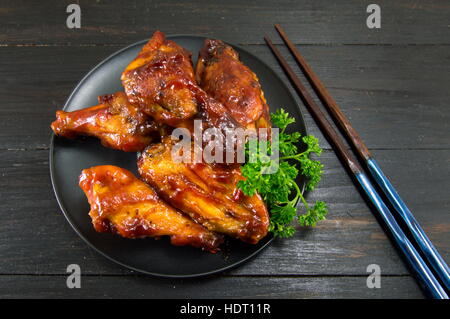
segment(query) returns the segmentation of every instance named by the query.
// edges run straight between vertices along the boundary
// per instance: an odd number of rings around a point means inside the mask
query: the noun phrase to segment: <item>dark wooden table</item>
[[[89,248],[69,226],[58,207],[50,183],[48,159],[51,121],[79,80],[95,65],[110,54],[131,43],[148,38],[156,28],[170,34],[190,33],[215,37],[241,45],[266,61],[287,81],[262,39],[265,32],[280,44],[273,28],[273,23],[281,23],[350,119],[446,260],[450,263],[450,99],[449,95],[450,73],[450,5],[449,1],[378,0],[381,10],[381,29],[368,29],[366,8],[373,0],[293,1],[214,1],[81,1],[81,29],[66,28],[66,7],[73,1],[1,1],[0,5],[0,116],[0,166],[2,182],[0,188],[0,297],[156,297],[205,298],[218,297],[246,298],[253,297],[295,298],[355,297],[360,298],[422,298],[423,294],[374,216],[371,208],[356,188],[300,101],[310,132],[318,136],[325,150],[322,158],[326,171],[317,191],[309,195],[309,200],[325,200],[330,206],[329,218],[314,229],[302,229],[293,239],[277,241],[253,260],[234,270],[212,277],[188,280],[171,280],[157,279],[129,271],[112,263]],[[66,266],[79,263],[82,273],[82,289],[67,289]],[[379,264],[382,274],[381,289],[369,289],[366,285],[368,264]]]

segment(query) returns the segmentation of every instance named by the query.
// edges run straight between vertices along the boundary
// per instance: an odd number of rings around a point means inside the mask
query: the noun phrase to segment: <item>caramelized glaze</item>
[[[238,53],[230,46],[219,40],[207,39],[199,54],[199,58],[196,69],[196,79],[200,86],[210,95],[219,102],[223,104],[233,119],[242,126],[250,129],[259,128],[271,128],[269,109],[258,79],[256,75],[246,66],[240,61]]]
[[[56,111],[56,120],[50,125],[56,135],[70,138],[74,138],[79,135],[84,135],[93,136],[99,138],[104,146],[128,152],[132,152],[141,151],[152,142],[154,138],[160,135],[163,126],[157,124],[148,116],[143,113],[134,105],[128,102],[126,95],[122,92],[118,92],[113,94],[99,97],[99,105],[94,106],[72,112]]]
[[[130,102],[138,104],[142,111],[152,116],[158,121],[174,126],[186,119],[190,118],[197,113],[197,102],[192,88],[197,86],[195,82],[190,52],[177,45],[174,41],[167,40],[162,32],[156,31],[150,40],[142,49],[137,56],[127,67],[122,74],[121,80],[128,98]]]
[[[269,222],[268,213],[264,203],[258,195],[250,197],[245,196],[236,190],[236,183],[242,177],[238,166],[226,166],[216,167],[205,164],[195,164],[177,163],[173,160],[171,152],[175,142],[169,137],[165,137],[161,143],[150,146],[142,153],[138,161],[139,172],[142,179],[154,187],[157,192],[168,202],[188,215],[194,220],[212,231],[223,233],[250,243],[256,243],[267,234]]]
[[[219,245],[223,240],[222,236],[209,231],[161,200],[153,189],[135,177],[130,171],[114,166],[98,166],[83,170],[79,180],[79,185],[85,193],[91,206],[89,214],[96,231],[101,232],[115,233],[127,238],[135,238],[169,236],[172,244],[177,245],[189,245],[213,252],[217,251]]]
[[[150,115],[158,121],[172,126],[192,129],[193,118],[203,120],[204,127],[215,127],[225,131],[226,129],[239,127],[223,105],[214,99],[198,86],[196,82],[190,52],[179,46],[175,42],[166,39],[162,32],[156,31],[134,60],[129,64],[122,74],[122,83],[129,100],[139,106],[143,112]]]

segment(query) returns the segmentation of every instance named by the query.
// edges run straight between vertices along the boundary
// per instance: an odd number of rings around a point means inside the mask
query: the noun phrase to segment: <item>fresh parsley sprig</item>
[[[295,118],[290,117],[286,111],[280,109],[271,114],[272,123],[280,129],[279,136],[279,149],[278,170],[270,175],[263,172],[276,163],[266,155],[259,153],[260,144],[255,152],[249,152],[249,142],[246,149],[247,161],[242,167],[242,173],[245,179],[238,182],[238,186],[246,195],[251,196],[257,192],[261,195],[267,204],[271,213],[269,230],[276,236],[285,238],[293,235],[296,229],[291,223],[297,218],[298,224],[302,226],[315,226],[318,221],[324,220],[328,211],[326,203],[319,201],[311,207],[305,199],[295,180],[300,172],[307,179],[305,190],[309,191],[313,190],[321,179],[323,166],[319,161],[310,159],[312,152],[320,157],[322,151],[315,136],[308,135],[302,137],[299,132],[286,133],[287,126],[295,122]],[[297,212],[296,205],[300,199],[305,209],[304,215]],[[307,146],[304,151],[299,152],[298,145],[301,140]],[[272,154],[271,143],[267,141],[268,155]],[[251,162],[248,158],[252,157]]]

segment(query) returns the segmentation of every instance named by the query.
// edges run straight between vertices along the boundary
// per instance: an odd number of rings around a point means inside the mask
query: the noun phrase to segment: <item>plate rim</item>
[[[270,245],[276,237],[269,233],[270,238],[259,248],[244,258],[234,263],[220,268],[205,272],[193,274],[181,275],[165,274],[152,272],[134,267],[126,264],[110,256],[98,248],[81,233],[75,225],[70,215],[63,204],[61,195],[58,190],[55,179],[54,154],[54,143],[55,135],[53,131],[51,134],[49,152],[49,159],[50,177],[52,186],[57,203],[65,218],[71,227],[82,240],[91,248],[109,260],[127,269],[151,276],[161,278],[177,279],[186,278],[193,278],[204,277],[223,272],[234,268],[252,259]],[[104,64],[116,56],[133,47],[144,44],[149,40],[145,39],[133,43],[122,48],[103,58],[101,62],[97,64],[86,73],[74,88],[66,100],[63,109],[64,110],[69,107],[68,103],[88,77]],[[271,66],[262,59],[242,47],[242,46],[223,41],[234,48],[238,48],[255,58],[269,70],[272,74],[288,88],[289,96],[295,103],[297,107],[299,115],[304,127],[305,134],[308,135],[308,129],[303,114],[297,101],[286,83],[275,71]],[[167,39],[179,37],[186,37],[207,39],[216,37],[190,34],[171,34],[166,36]],[[306,185],[302,184],[302,194]]]

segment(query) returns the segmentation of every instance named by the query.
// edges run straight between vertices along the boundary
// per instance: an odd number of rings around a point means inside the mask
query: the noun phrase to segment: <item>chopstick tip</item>
[[[274,26],[278,33],[281,34],[282,34],[284,30],[282,28],[280,24],[275,24]]]

